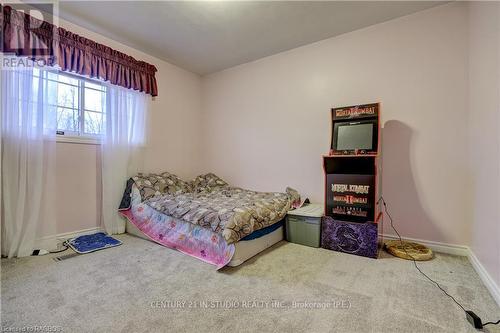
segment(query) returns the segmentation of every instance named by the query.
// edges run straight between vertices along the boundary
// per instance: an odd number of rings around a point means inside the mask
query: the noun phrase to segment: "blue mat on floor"
[[[117,246],[122,244],[122,242],[102,232],[93,234],[80,236],[69,240],[68,245],[76,252],[82,254],[88,253],[100,250],[111,247]]]

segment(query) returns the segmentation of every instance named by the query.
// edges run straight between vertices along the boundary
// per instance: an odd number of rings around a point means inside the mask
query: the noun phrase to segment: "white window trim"
[[[99,145],[101,144],[101,138],[99,137],[80,136],[68,135],[56,135],[56,142],[67,143],[78,144]]]

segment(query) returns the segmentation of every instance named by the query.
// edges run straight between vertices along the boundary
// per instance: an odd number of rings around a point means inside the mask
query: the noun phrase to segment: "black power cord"
[[[378,205],[381,201],[383,205],[385,214],[389,217],[391,227],[397,235],[403,249],[407,256],[412,260],[415,267],[423,276],[435,285],[447,296],[464,311],[466,315],[466,319],[477,329],[481,329],[487,325],[496,325],[500,324],[500,320],[494,322],[490,322],[482,323],[481,319],[472,311],[466,310],[462,304],[461,304],[451,295],[437,282],[431,278],[421,270],[417,263],[416,259],[408,253],[404,244],[401,236],[395,227],[393,221],[392,217],[388,211],[387,204],[382,195],[377,202]]]
[[[492,325],[496,325],[500,324],[500,320],[499,320],[495,322],[488,322],[483,324],[483,326],[490,325],[490,324]]]

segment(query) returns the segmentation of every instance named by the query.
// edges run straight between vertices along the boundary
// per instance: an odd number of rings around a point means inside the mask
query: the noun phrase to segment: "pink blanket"
[[[203,227],[168,216],[157,211],[145,204],[136,202],[132,204],[130,209],[119,211],[125,217],[141,231],[152,240],[167,247],[174,249],[213,265],[220,269],[229,263],[234,254],[235,248],[234,244],[227,244],[223,236]]]

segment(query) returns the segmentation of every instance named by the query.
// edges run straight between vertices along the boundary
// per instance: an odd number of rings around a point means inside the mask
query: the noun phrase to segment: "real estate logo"
[[[0,10],[2,25],[0,37],[1,65],[3,69],[15,68],[38,67],[49,65],[55,64],[55,57],[53,45],[55,30],[58,25],[58,9],[57,2],[53,1],[22,2],[18,1],[2,2],[0,4]]]

